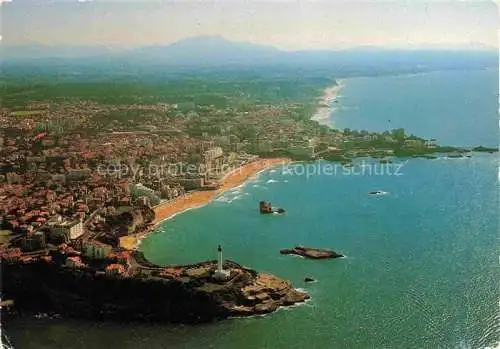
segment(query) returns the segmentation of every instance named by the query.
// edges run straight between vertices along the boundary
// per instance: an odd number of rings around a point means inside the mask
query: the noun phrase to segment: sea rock
[[[290,291],[281,301],[282,306],[288,306],[303,302],[311,298],[308,294],[294,289],[294,290]]]
[[[254,313],[257,314],[265,314],[273,312],[273,311],[277,310],[278,306],[279,306],[277,302],[273,301],[270,301],[262,303],[256,305],[254,308]]]
[[[497,148],[488,147],[480,146],[479,146],[474,148],[473,147],[472,151],[479,152],[486,152],[491,153],[498,152],[499,149]]]
[[[320,259],[339,258],[344,256],[339,254],[332,250],[327,249],[315,248],[301,246],[297,246],[292,249],[284,249],[280,250],[280,254],[293,254],[313,259]]]
[[[259,210],[261,214],[270,214],[275,213],[282,214],[286,211],[282,208],[273,209],[275,208],[273,208],[270,202],[262,201],[260,201],[259,206]]]

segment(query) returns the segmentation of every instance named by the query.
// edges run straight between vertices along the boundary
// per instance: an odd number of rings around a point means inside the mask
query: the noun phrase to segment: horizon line
[[[155,42],[140,44],[104,43],[48,43],[38,42],[16,43],[6,43],[0,35],[0,43],[3,48],[24,47],[69,47],[92,48],[108,48],[120,50],[155,47],[167,47],[184,42],[199,39],[213,40],[215,39],[230,44],[246,44],[274,49],[284,52],[323,51],[339,51],[355,49],[399,50],[457,50],[480,51],[499,50],[499,46],[491,46],[480,42],[460,43],[445,43],[439,44],[435,43],[421,44],[393,45],[388,45],[372,44],[368,43],[355,45],[343,44],[328,47],[308,48],[284,49],[273,45],[247,41],[230,40],[222,35],[207,35],[187,36],[178,40],[170,42]]]

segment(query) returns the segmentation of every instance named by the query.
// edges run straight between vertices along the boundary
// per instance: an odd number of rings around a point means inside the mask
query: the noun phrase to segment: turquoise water
[[[195,348],[209,343],[218,348],[298,348],[309,347],[382,348],[480,348],[497,342],[499,334],[497,267],[498,217],[496,156],[479,154],[470,159],[411,160],[401,163],[400,176],[387,174],[396,172],[378,165],[366,168],[365,175],[342,175],[343,170],[337,167],[337,175],[294,175],[305,171],[297,164],[296,171],[280,168],[265,172],[240,188],[230,191],[208,206],[179,216],[163,224],[157,233],[143,242],[142,249],[151,260],[158,263],[186,263],[215,257],[215,245],[223,244],[226,258],[290,279],[297,287],[306,288],[313,298],[307,305],[263,318],[225,322],[198,338],[189,340],[186,347]],[[338,108],[331,117],[334,126],[379,131],[394,127],[404,127],[411,133],[438,139],[441,143],[462,146],[484,144],[495,146],[498,142],[497,96],[498,92],[497,72],[491,71],[437,72],[415,75],[355,79],[347,81],[340,93]],[[278,250],[296,244],[329,247],[346,254],[346,260],[312,261],[279,255]],[[285,216],[261,216],[256,211],[257,202],[263,199],[288,210]],[[377,189],[388,191],[387,196],[373,197],[366,194]],[[313,276],[319,282],[306,285],[302,281],[305,276]]]
[[[414,160],[403,163],[399,176],[341,175],[334,176],[318,175],[309,177],[287,174],[280,168],[266,172],[249,182],[242,188],[230,191],[208,206],[176,217],[162,226],[157,234],[144,241],[142,248],[151,260],[158,263],[185,263],[214,257],[216,244],[223,244],[226,257],[281,276],[306,289],[313,300],[304,306],[279,312],[268,317],[224,322],[215,333],[206,332],[201,338],[191,338],[187,347],[198,348],[209,342],[217,348],[303,348],[306,344],[313,347],[378,348],[435,348],[462,347],[479,348],[496,341],[498,334],[498,316],[497,259],[498,233],[495,157],[488,154],[465,160]],[[296,244],[330,247],[347,255],[346,260],[312,261],[278,254],[279,250]],[[288,209],[285,216],[260,216],[255,208],[262,198]],[[378,189],[388,191],[387,195],[379,197],[368,196],[368,192]],[[306,276],[313,276],[319,282],[305,285],[302,280]]]
[[[471,159],[399,160],[391,167],[360,160],[355,168],[364,174],[346,176],[338,166],[336,175],[317,174],[306,176],[303,163],[269,170],[250,180],[242,187],[231,190],[203,208],[189,211],[161,224],[156,232],[143,241],[141,248],[151,261],[159,263],[185,263],[215,258],[217,244],[222,244],[226,258],[290,280],[298,287],[308,291],[313,299],[304,305],[280,310],[269,316],[229,320],[202,326],[172,326],[164,325],[95,323],[73,320],[37,320],[20,318],[12,322],[7,331],[19,348],[220,348],[224,349],[303,348],[485,348],[498,342],[500,329],[498,275],[498,163],[496,155],[476,154]],[[366,123],[365,129],[377,129],[387,118],[387,110],[392,110],[391,121],[394,127],[406,127],[410,132],[436,138],[443,143],[459,145],[480,144],[496,145],[498,137],[496,115],[498,87],[490,84],[496,72],[435,72],[416,76],[349,80],[341,92],[340,107],[331,117],[336,126],[355,128],[358,122]],[[332,248],[348,257],[336,260],[314,261],[279,254],[279,250],[297,244]],[[288,210],[284,216],[261,216],[257,210],[258,201],[264,199]],[[389,99],[358,99],[362,90],[378,95],[393,96]],[[309,165],[309,173],[322,169],[331,165],[323,162]],[[409,105],[423,105],[431,112],[421,113],[421,109],[407,107],[402,99]],[[387,195],[375,197],[366,194],[374,190],[386,191]],[[448,86],[453,98],[443,97],[442,86]],[[312,276],[318,281],[309,285],[303,282],[304,276]],[[473,89],[463,88],[463,81],[476,81]],[[401,93],[401,83],[405,86],[420,83]],[[447,121],[436,121],[437,115]],[[402,165],[396,176],[396,165]],[[446,114],[457,109],[460,113]],[[434,87],[442,92],[432,93]]]

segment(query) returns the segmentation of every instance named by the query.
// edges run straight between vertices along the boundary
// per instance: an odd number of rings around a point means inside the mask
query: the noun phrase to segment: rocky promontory
[[[271,313],[280,307],[302,302],[310,298],[307,294],[294,289],[290,283],[275,276],[258,272],[230,261],[224,261],[224,269],[229,271],[229,276],[225,281],[213,278],[217,265],[216,261],[209,261],[191,265],[162,267],[147,262],[141,252],[136,252],[130,262],[134,272],[127,275],[116,275],[102,272],[97,268],[74,268],[58,265],[52,261],[39,260],[28,263],[2,262],[2,292],[5,297],[15,301],[15,311],[23,313],[56,313],[67,316],[92,319],[138,320],[180,323],[201,323],[229,317]]]
[[[336,252],[332,250],[327,249],[315,248],[301,246],[297,246],[292,249],[284,249],[280,250],[280,253],[285,255],[290,254],[298,255],[304,257],[314,259],[327,259],[344,257],[343,255]]]

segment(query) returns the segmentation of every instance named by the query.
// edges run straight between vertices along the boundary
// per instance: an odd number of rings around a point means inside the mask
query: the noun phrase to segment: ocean
[[[346,169],[325,162],[299,163],[267,170],[200,209],[189,211],[161,224],[156,232],[144,240],[141,247],[147,258],[156,263],[186,263],[215,258],[217,245],[222,244],[225,258],[288,279],[311,294],[311,300],[302,305],[283,309],[266,316],[228,320],[200,326],[99,323],[65,319],[58,320],[18,318],[8,324],[6,330],[16,348],[219,348],[223,349],[300,348],[484,348],[498,345],[500,330],[498,274],[498,157],[490,154],[476,154],[470,159],[395,159],[393,164],[382,165],[371,159],[358,159],[354,168]],[[456,145],[498,145],[498,72],[491,71],[437,72],[406,76],[359,78],[346,81],[330,121],[336,127],[379,131],[387,128],[387,120],[391,120],[392,127],[404,127],[410,133],[437,138],[440,143]],[[280,250],[298,244],[329,248],[346,255],[341,259],[317,261],[278,254]],[[284,216],[260,216],[257,205],[260,200],[267,200],[287,210]],[[372,196],[367,193],[380,189],[386,195]],[[313,277],[317,282],[304,284],[305,276]]]
[[[483,70],[457,71],[438,71],[421,74],[387,76],[374,78],[370,77],[353,78],[346,81],[338,96],[339,103],[334,103],[334,114],[325,123],[340,129],[349,128],[359,130],[364,129],[378,132],[402,127],[408,132],[427,139],[435,138],[442,144],[453,146],[474,146],[481,145],[498,146],[498,92],[499,86],[498,71],[490,69]]]

